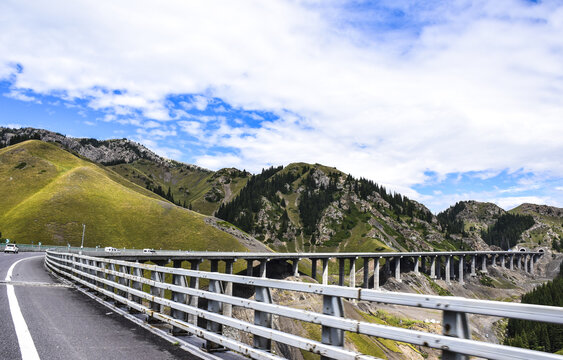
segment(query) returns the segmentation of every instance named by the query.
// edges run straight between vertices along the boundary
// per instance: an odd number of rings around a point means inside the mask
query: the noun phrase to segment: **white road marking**
[[[11,313],[19,344],[22,360],[38,360],[40,359],[36,349],[32,338],[24,318],[21,312],[17,298],[15,294],[14,286],[10,284],[7,284],[7,294]],[[40,256],[34,256],[32,257],[24,258],[17,261],[12,264],[7,273],[5,280],[7,282],[11,281],[12,273],[15,265],[24,260],[35,258]]]

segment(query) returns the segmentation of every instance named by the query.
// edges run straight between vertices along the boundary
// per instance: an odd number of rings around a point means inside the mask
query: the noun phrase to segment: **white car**
[[[154,249],[146,248],[144,250],[143,248],[143,253],[156,253],[156,251]]]
[[[4,251],[6,253],[10,252],[12,253],[16,253],[16,255],[19,251],[18,247],[14,244],[6,244]]]
[[[121,251],[113,247],[105,247],[104,250],[105,252],[110,253],[117,253]]]

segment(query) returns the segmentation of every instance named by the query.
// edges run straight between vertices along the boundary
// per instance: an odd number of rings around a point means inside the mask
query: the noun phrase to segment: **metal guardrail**
[[[557,355],[471,340],[467,314],[478,314],[563,324],[563,308],[460,298],[388,292],[376,290],[268,279],[264,277],[243,276],[217,273],[215,268],[210,272],[138,263],[127,261],[51,251],[47,251],[45,263],[50,270],[117,302],[137,311],[147,314],[149,319],[155,319],[172,325],[173,331],[182,330],[207,340],[208,348],[225,347],[256,359],[282,359],[270,352],[273,341],[318,354],[325,359],[374,359],[369,356],[344,349],[345,332],[349,332],[389,339],[442,350],[442,359],[464,359],[468,356],[477,356],[492,359],[563,359]],[[343,302],[346,299],[420,307],[443,310],[443,334],[436,334],[348,319],[344,317]],[[315,294],[323,296],[323,314],[315,312],[274,304],[269,289]],[[320,325],[322,330],[322,341],[317,341],[271,328],[274,315]],[[254,340],[251,346],[221,334],[223,325],[251,334]],[[247,299],[232,295],[232,283],[254,287],[255,299]],[[232,305],[254,311],[254,323],[232,318]],[[205,290],[198,287],[201,279],[209,280],[209,288]],[[198,299],[207,299],[207,309],[198,308]],[[198,317],[206,321],[205,327],[198,326]],[[142,276],[145,270],[151,271],[151,279]],[[172,283],[165,282],[165,274],[171,274]],[[165,290],[171,291],[171,298],[167,299],[164,295]],[[162,311],[164,307],[170,307],[170,316]]]

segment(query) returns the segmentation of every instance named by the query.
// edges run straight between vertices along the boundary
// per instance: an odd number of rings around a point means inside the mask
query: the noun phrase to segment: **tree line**
[[[504,341],[505,346],[506,345],[554,353],[563,349],[563,325],[546,323],[516,319],[510,319],[507,328],[507,336]],[[555,306],[563,307],[563,264],[562,262],[558,275],[555,279],[544,284],[527,293],[522,296],[522,303]]]
[[[507,250],[515,246],[520,238],[523,232],[527,230],[534,225],[534,218],[530,215],[523,215],[506,213],[500,216],[495,223],[481,232],[482,239],[489,245],[495,245],[500,247],[505,250]]]

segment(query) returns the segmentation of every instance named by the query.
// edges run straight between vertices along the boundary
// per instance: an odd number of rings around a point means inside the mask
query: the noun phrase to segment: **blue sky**
[[[563,9],[561,2],[501,1],[395,1],[251,1],[235,4],[228,1],[189,3],[180,2],[123,1],[112,5],[88,1],[39,3],[21,0],[0,3],[0,126],[44,128],[72,136],[103,139],[128,137],[167,157],[213,169],[231,166],[256,172],[264,167],[302,161],[334,166],[357,177],[366,177],[424,203],[436,213],[461,200],[493,201],[506,210],[526,201],[563,207]]]

